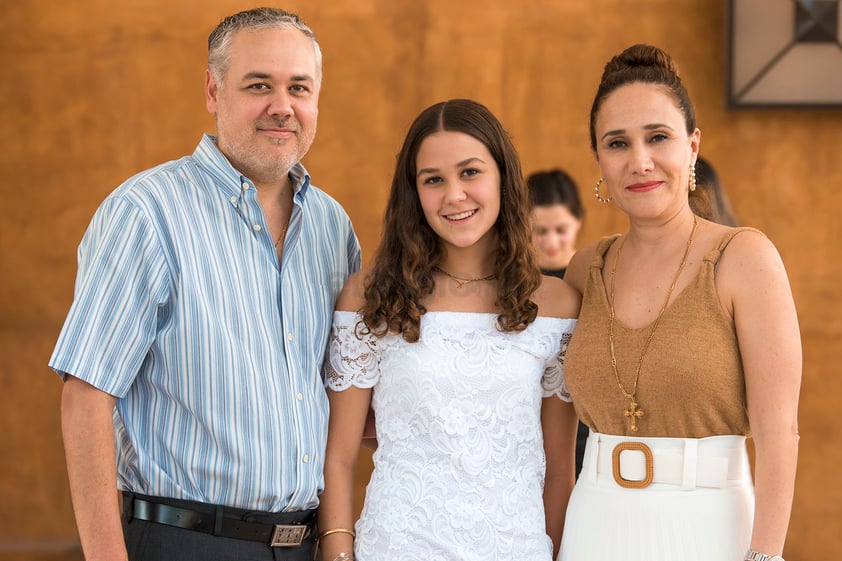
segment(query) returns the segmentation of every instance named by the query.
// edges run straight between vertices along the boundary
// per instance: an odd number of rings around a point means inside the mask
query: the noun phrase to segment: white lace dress
[[[495,314],[446,312],[429,312],[422,317],[420,341],[411,344],[395,334],[381,338],[354,335],[360,315],[350,312],[335,312],[325,385],[336,392],[352,386],[373,388],[372,405],[375,411],[378,443],[362,516],[356,525],[355,553],[357,561],[473,561],[508,560],[551,561],[553,545],[546,534],[542,494],[545,470],[540,413],[542,398],[551,396],[570,401],[562,374],[563,357],[577,320],[539,317],[522,333],[504,333],[497,330]]]

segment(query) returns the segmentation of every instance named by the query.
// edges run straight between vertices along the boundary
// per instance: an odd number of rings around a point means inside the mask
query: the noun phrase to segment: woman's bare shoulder
[[[782,259],[776,247],[762,232],[753,229],[737,232],[723,250],[719,261],[717,275],[721,285],[747,288],[751,290],[761,289],[772,278],[786,275]]]
[[[588,269],[596,253],[599,242],[595,241],[576,251],[568,266],[565,276],[565,281],[581,294],[584,290],[587,278]]]
[[[541,284],[534,296],[534,300],[539,308],[538,315],[546,317],[567,318],[577,318],[581,300],[579,292],[563,280],[550,276],[543,276]]]

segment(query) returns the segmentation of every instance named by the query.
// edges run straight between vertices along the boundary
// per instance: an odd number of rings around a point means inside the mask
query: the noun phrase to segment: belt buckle
[[[276,524],[270,542],[270,547],[296,547],[302,544],[307,532],[307,526],[303,525],[292,525]]]
[[[639,442],[621,442],[614,447],[612,454],[613,475],[615,482],[623,488],[636,489],[642,489],[647,487],[652,483],[654,472],[654,463],[652,450],[645,443]],[[645,474],[643,479],[639,480],[634,480],[626,479],[622,476],[620,468],[620,454],[625,450],[632,450],[642,452],[645,460]]]

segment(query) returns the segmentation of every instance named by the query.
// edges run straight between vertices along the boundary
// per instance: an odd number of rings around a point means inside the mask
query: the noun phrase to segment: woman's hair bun
[[[660,69],[678,75],[677,68],[672,58],[664,51],[654,46],[643,44],[636,44],[626,49],[618,55],[612,58],[606,65],[604,71],[604,76],[628,69],[639,67],[648,67]]]
[[[596,116],[603,102],[611,93],[628,84],[637,83],[660,85],[667,89],[684,116],[688,134],[692,134],[696,127],[696,117],[689,95],[682,83],[676,65],[671,56],[658,47],[644,44],[637,44],[627,48],[619,54],[610,59],[606,65],[591,109],[590,126],[590,137],[592,149],[596,150],[597,145],[595,131]]]

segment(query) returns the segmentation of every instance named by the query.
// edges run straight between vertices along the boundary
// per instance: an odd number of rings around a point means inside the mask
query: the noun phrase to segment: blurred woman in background
[[[559,169],[532,173],[527,179],[528,186],[532,203],[533,241],[537,249],[539,265],[544,273],[563,278],[568,264],[575,252],[575,245],[584,217],[584,209],[581,203],[577,185],[568,174]]]

